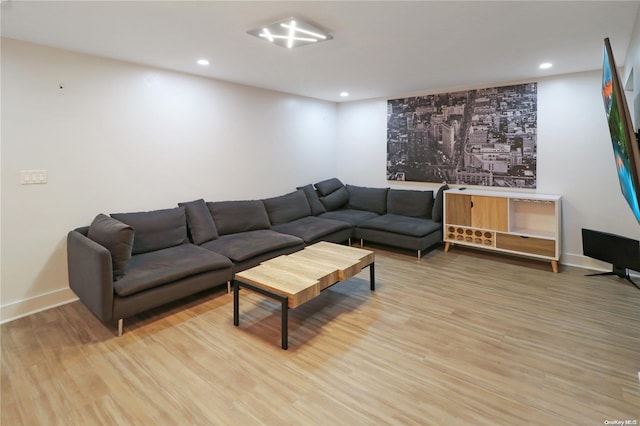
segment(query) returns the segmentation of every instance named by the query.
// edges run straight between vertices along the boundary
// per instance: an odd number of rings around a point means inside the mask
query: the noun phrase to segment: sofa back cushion
[[[332,211],[347,206],[349,199],[349,194],[346,188],[338,178],[332,178],[316,183],[315,186],[320,200],[326,211]]]
[[[154,251],[175,246],[186,243],[188,243],[185,207],[178,207],[176,208],[142,212],[111,214],[111,217],[133,227],[134,231],[134,238],[132,252],[133,255]]]
[[[349,185],[347,183],[346,187],[349,194],[349,208],[357,210],[361,210],[373,212],[379,214],[385,214],[387,210],[387,193],[389,188],[371,188]]]
[[[297,219],[311,215],[311,210],[305,194],[302,190],[298,190],[281,196],[265,199],[263,201],[272,226],[273,225],[292,222]]]
[[[332,178],[316,183],[315,186],[320,196],[325,196],[330,194],[343,187],[344,187],[343,183],[339,179],[335,178]]]
[[[326,212],[326,209],[320,200],[317,192],[311,184],[309,184],[302,187],[298,187],[297,189],[302,190],[307,198],[311,211],[312,215],[318,215],[322,213]]]
[[[444,199],[443,201],[444,196],[443,192],[449,188],[447,184],[443,184],[438,190],[434,201],[432,213],[432,220],[440,223],[443,219],[443,205]]]
[[[134,230],[131,226],[103,214],[99,214],[94,219],[88,229],[87,237],[96,242],[104,247],[110,252],[112,261],[113,281],[116,281],[125,275],[127,266],[132,254],[132,250],[134,238]]]
[[[199,245],[205,242],[218,238],[218,232],[210,212],[203,198],[195,201],[178,203],[178,205],[185,208],[186,212],[186,217],[188,229],[192,240],[195,244]]]
[[[338,189],[332,192],[327,195],[319,197],[321,202],[327,211],[332,211],[344,207],[348,204],[349,200],[349,193],[346,188],[343,186]]]
[[[219,234],[220,235],[225,235],[254,230],[266,229],[270,229],[270,221],[264,203],[260,200],[247,200],[243,201],[231,201],[209,202],[206,203],[212,216]]]
[[[432,219],[432,210],[434,202],[433,195],[433,191],[406,190],[390,189],[388,194],[387,203],[387,213],[404,216]]]

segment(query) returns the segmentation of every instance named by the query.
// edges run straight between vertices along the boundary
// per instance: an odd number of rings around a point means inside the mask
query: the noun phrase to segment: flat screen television
[[[608,275],[616,275],[627,280],[637,287],[639,286],[631,280],[628,269],[640,271],[640,241],[617,235],[583,228],[582,233],[583,255],[612,264],[612,271],[603,273],[590,274],[587,276]]]
[[[604,42],[603,75],[602,80],[602,94],[613,148],[615,163],[622,193],[639,223],[640,221],[640,174],[639,170],[640,164],[640,151],[627,105],[618,74],[609,40],[605,37]]]

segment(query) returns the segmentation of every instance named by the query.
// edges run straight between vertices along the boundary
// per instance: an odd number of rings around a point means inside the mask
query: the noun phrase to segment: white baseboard
[[[596,272],[610,272],[612,269],[612,265],[604,262],[598,261],[582,255],[567,253],[562,253],[561,264],[586,269],[592,270]],[[631,276],[638,277],[638,273],[634,271],[629,271]]]
[[[595,271],[602,271],[602,272],[611,270],[611,265],[606,263],[602,262],[586,257],[581,254],[563,253],[561,259],[560,263],[564,265],[577,267],[587,269],[591,269]]]
[[[0,306],[0,324],[4,323],[48,309],[78,300],[77,296],[68,288],[53,291],[26,299]]]

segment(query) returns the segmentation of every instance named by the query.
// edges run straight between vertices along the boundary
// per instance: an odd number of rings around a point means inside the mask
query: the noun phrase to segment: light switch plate
[[[46,184],[48,179],[47,170],[22,170],[20,176],[20,182],[22,185],[37,184]]]

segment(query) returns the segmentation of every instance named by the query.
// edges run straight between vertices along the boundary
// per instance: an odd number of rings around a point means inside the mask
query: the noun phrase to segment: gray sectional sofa
[[[423,250],[440,242],[442,238],[442,202],[445,185],[435,192],[362,187],[344,184],[335,178],[304,186],[285,195],[259,200],[206,202],[202,199],[179,203],[175,208],[145,212],[98,215],[90,225],[68,232],[67,251],[70,288],[96,317],[105,322],[117,323],[118,335],[122,335],[123,319],[164,304],[208,289],[230,283],[235,273],[277,256],[292,253],[319,241],[351,244],[353,238],[360,239],[361,245],[366,241],[417,251],[419,260]]]

